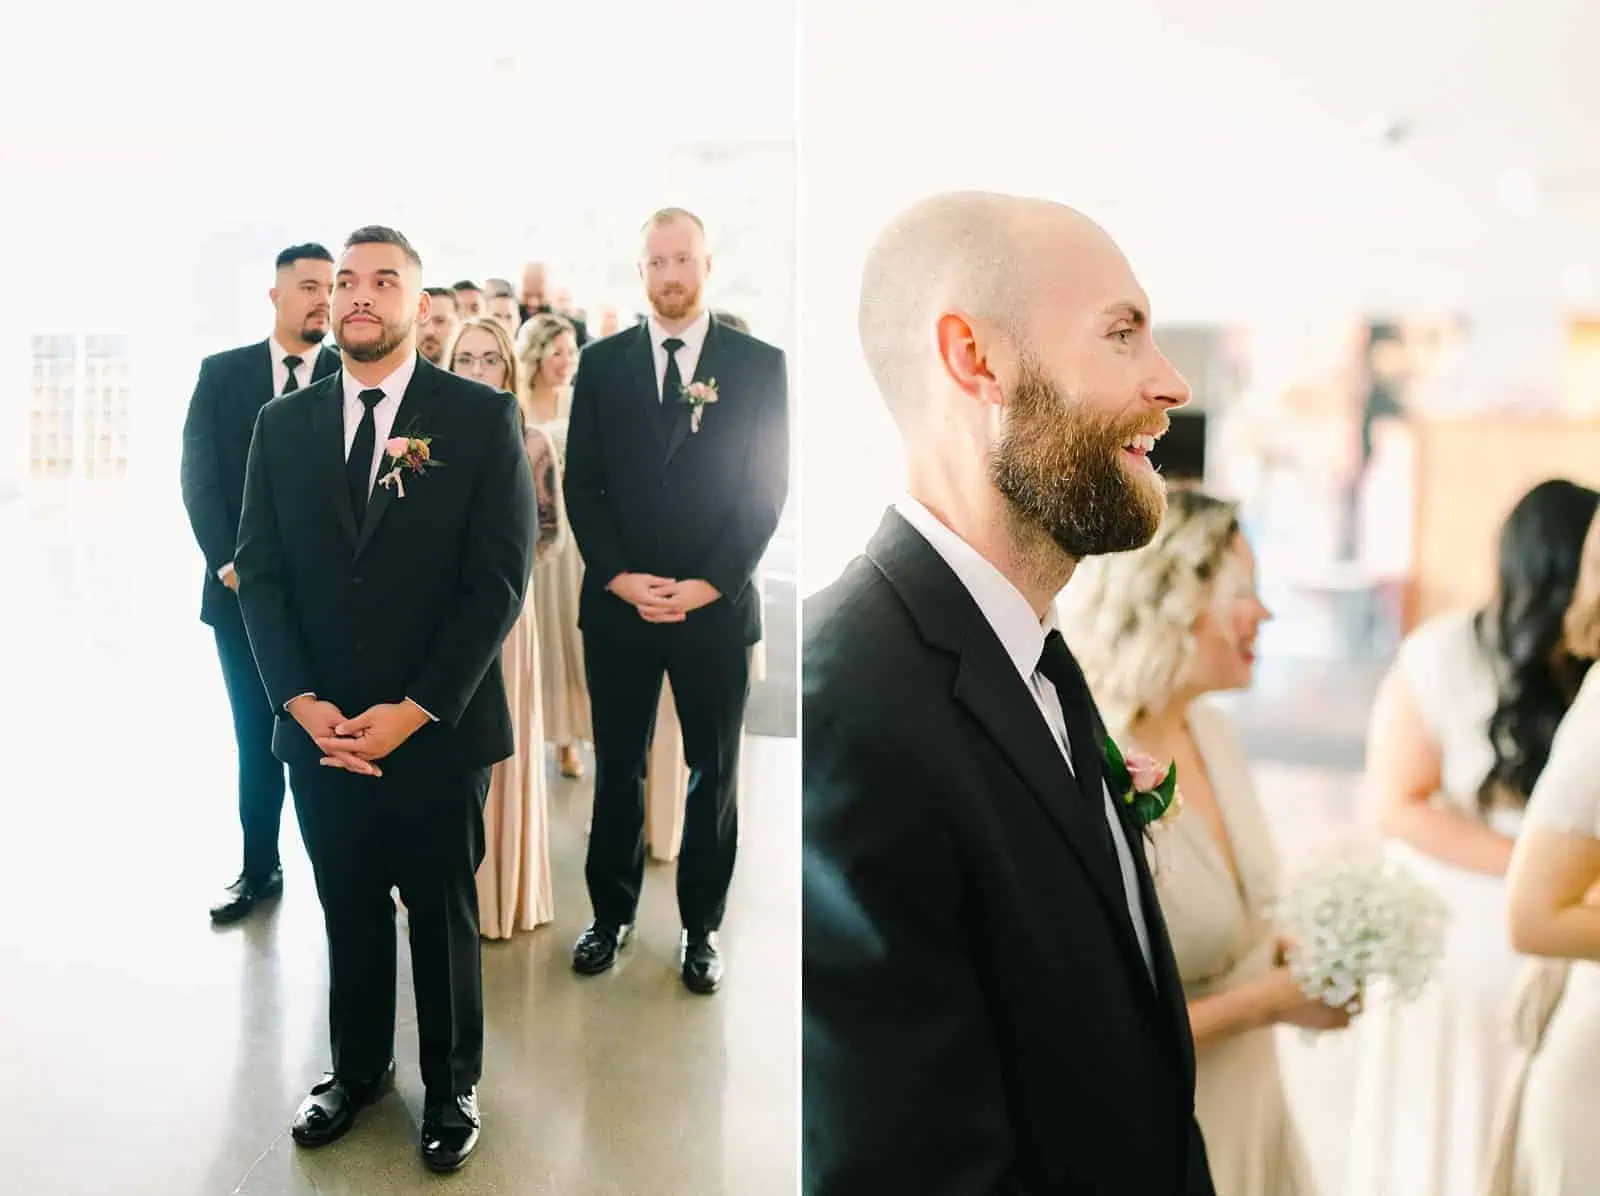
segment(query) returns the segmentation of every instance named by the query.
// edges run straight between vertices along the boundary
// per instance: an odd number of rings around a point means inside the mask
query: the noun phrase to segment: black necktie
[[[1102,744],[1095,742],[1090,694],[1085,678],[1059,631],[1053,630],[1048,633],[1037,668],[1055,688],[1066,724],[1073,770],[1084,798],[1088,800],[1097,821],[1106,832],[1106,846],[1114,851],[1114,842],[1104,818],[1101,763]]]
[[[288,379],[281,394],[286,395],[296,391],[300,388],[295,371],[303,364],[303,358],[293,355],[286,355],[283,359],[283,363],[288,371]]]
[[[682,377],[676,358],[677,351],[684,347],[684,341],[676,337],[669,337],[661,343],[667,354],[667,361],[662,390],[661,413],[662,425],[669,433],[675,422],[681,401]]]
[[[371,472],[376,442],[374,408],[385,397],[382,389],[368,389],[360,392],[359,397],[365,407],[346,463],[347,482],[353,514],[358,529],[364,520],[371,484]]]

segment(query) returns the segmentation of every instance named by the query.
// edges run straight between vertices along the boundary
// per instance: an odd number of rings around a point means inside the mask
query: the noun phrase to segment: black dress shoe
[[[281,868],[276,868],[264,877],[250,878],[242,874],[225,890],[223,896],[210,907],[210,917],[215,923],[224,924],[234,922],[246,916],[261,902],[281,894],[283,885]]]
[[[585,930],[575,944],[572,964],[574,971],[584,975],[597,975],[614,967],[619,950],[629,942],[634,927],[629,923],[616,928],[596,921]]]
[[[428,1169],[438,1172],[453,1172],[464,1164],[477,1145],[481,1130],[481,1119],[474,1091],[456,1096],[442,1103],[425,1104],[420,1141],[423,1160]]]
[[[685,986],[692,992],[702,995],[708,995],[717,991],[723,979],[724,967],[718,948],[718,935],[715,931],[700,935],[692,935],[685,930],[683,938],[682,979]]]
[[[291,1136],[300,1146],[315,1147],[327,1145],[341,1138],[353,1126],[357,1111],[373,1103],[392,1086],[396,1068],[392,1060],[379,1078],[367,1081],[342,1079],[330,1072],[325,1074],[298,1109],[291,1127]]]

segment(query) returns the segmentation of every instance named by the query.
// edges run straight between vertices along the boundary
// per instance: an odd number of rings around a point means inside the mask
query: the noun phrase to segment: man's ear
[[[996,407],[1004,406],[1004,390],[993,369],[987,352],[985,331],[977,321],[961,311],[950,311],[939,316],[936,322],[936,342],[940,365],[949,380],[961,391],[980,403]]]

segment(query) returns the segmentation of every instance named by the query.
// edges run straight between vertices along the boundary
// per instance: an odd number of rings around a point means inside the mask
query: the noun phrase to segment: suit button
[[[354,585],[359,586],[364,583],[364,578],[360,576],[356,576],[352,579]]]
[[[358,640],[355,644],[357,651],[364,651],[366,648],[366,640]]]

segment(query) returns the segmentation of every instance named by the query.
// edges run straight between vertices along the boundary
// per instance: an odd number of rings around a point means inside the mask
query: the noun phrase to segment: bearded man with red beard
[[[925,200],[896,218],[868,255],[857,316],[864,355],[907,448],[908,490],[843,577],[805,603],[802,658],[804,1191],[815,1196],[1127,1193],[1208,1196],[1214,1191],[1194,1114],[1195,1060],[1184,995],[1127,793],[1112,794],[1104,728],[1078,666],[1054,624],[1053,603],[1082,558],[1146,545],[1164,515],[1165,491],[1147,456],[1189,388],[1154,342],[1148,299],[1111,237],[1079,213],[1048,201],[962,192]]]
[[[646,322],[583,348],[572,397],[564,484],[569,520],[586,566],[578,610],[593,717],[597,777],[585,875],[595,917],[574,946],[573,969],[584,976],[608,971],[631,936],[645,869],[643,775],[663,679],[669,677],[691,775],[677,875],[677,899],[683,929],[678,958],[682,983],[695,994],[714,993],[725,973],[718,940],[736,855],[740,742],[750,683],[751,648],[762,638],[761,596],[752,579],[778,524],[787,496],[790,459],[786,359],[782,350],[717,321],[705,306],[704,288],[712,266],[702,222],[690,212],[676,208],[659,211],[644,225],[639,269],[651,310]]]

